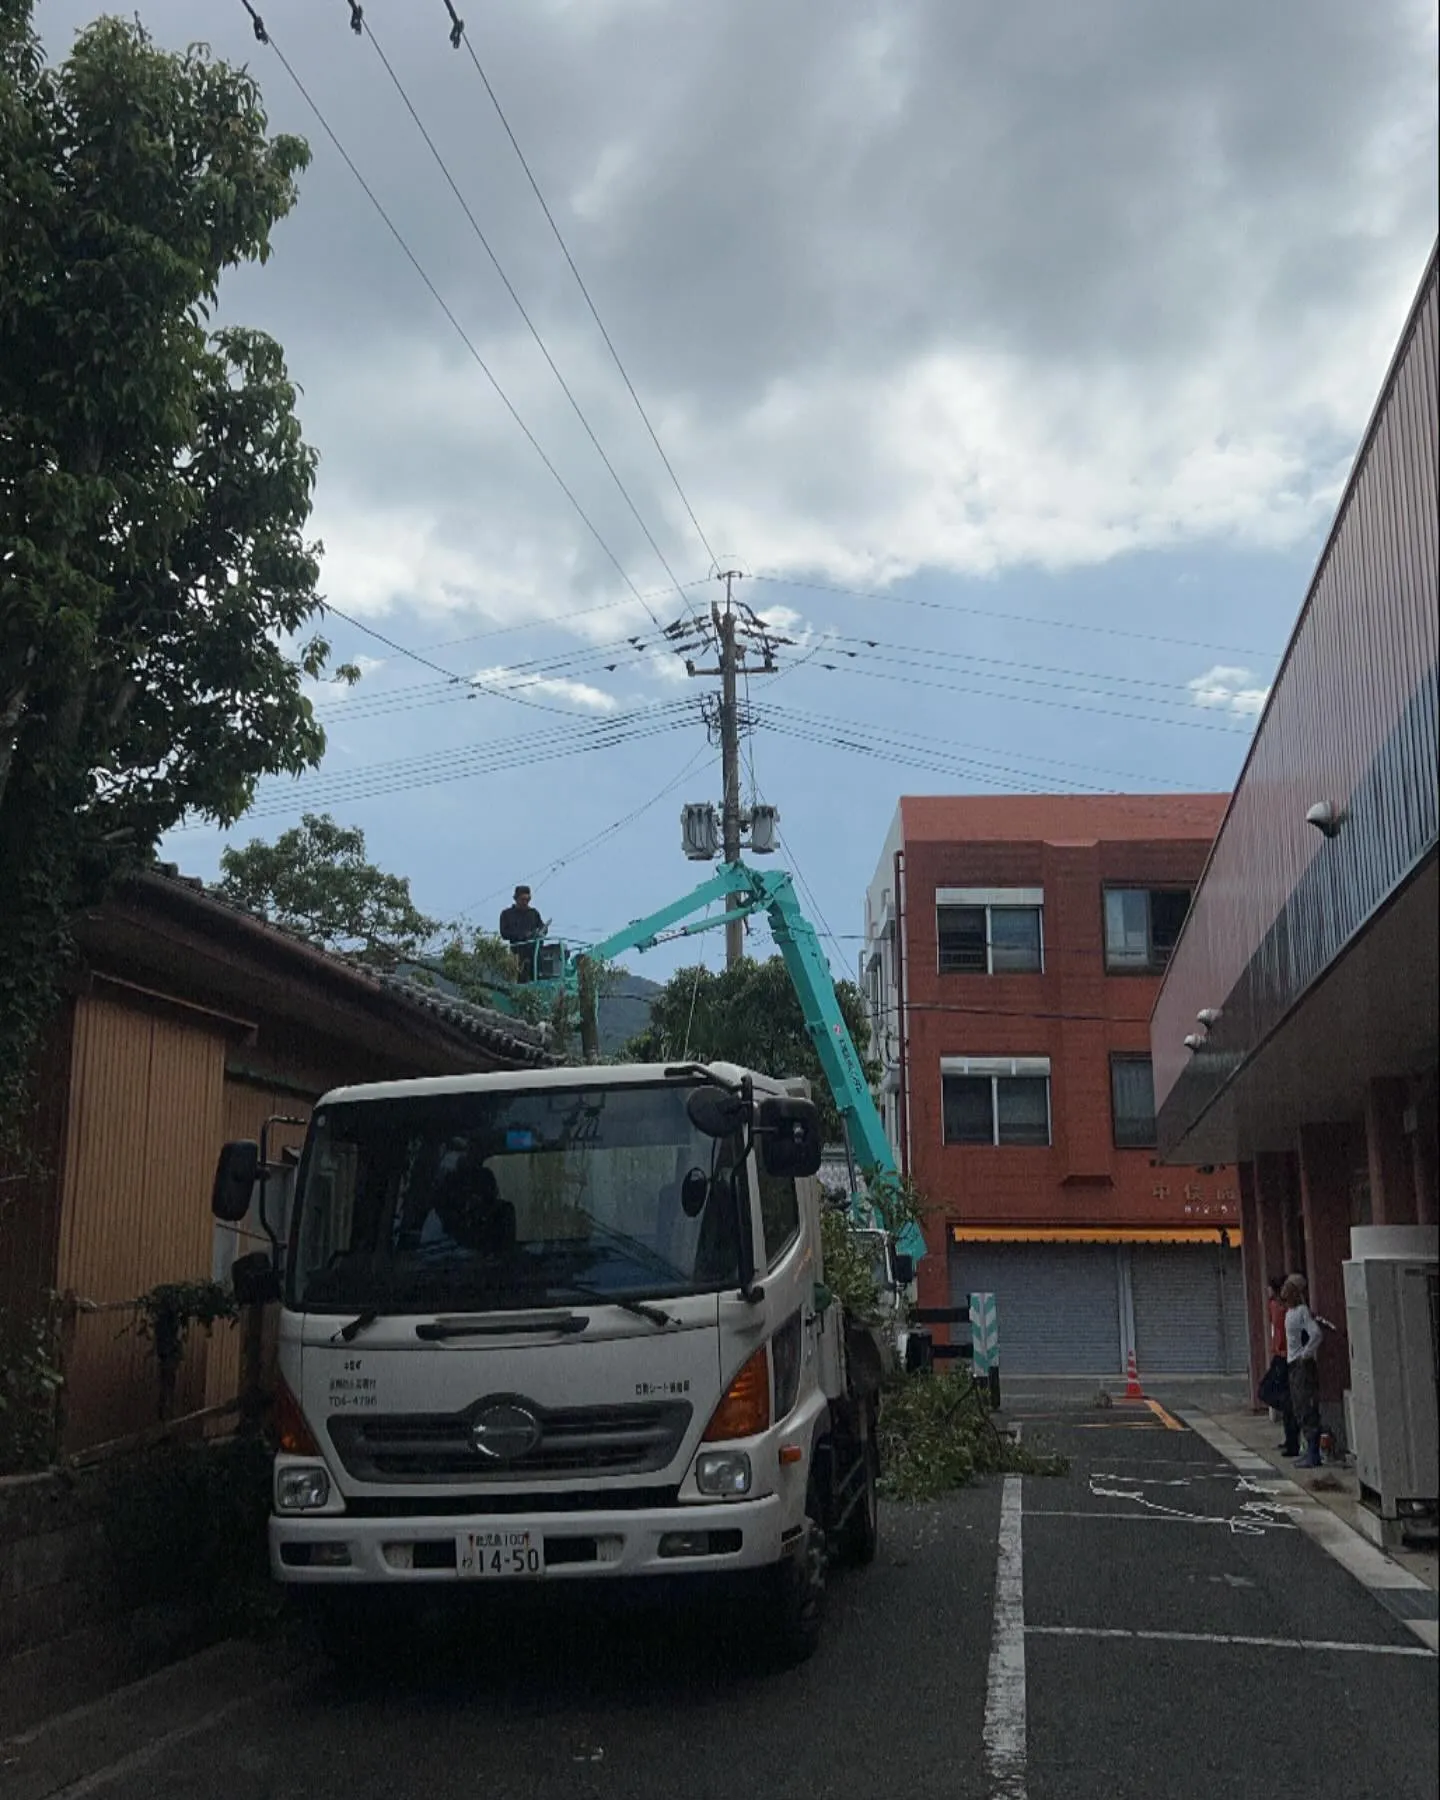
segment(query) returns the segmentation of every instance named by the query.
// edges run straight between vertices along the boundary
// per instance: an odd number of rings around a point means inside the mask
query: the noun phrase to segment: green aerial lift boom
[[[686,896],[636,921],[588,948],[565,951],[562,973],[531,986],[561,985],[576,992],[581,962],[603,963],[632,950],[644,951],[663,941],[698,934],[755,913],[765,913],[801,1006],[806,1026],[845,1129],[851,1155],[867,1185],[897,1175],[896,1164],[859,1058],[839,1006],[829,968],[813,927],[800,908],[788,871],[761,872],[738,861],[719,865],[716,873]],[[925,1250],[923,1235],[912,1221],[897,1234],[895,1247],[918,1263]],[[720,916],[693,921],[693,915],[721,900],[729,903]]]

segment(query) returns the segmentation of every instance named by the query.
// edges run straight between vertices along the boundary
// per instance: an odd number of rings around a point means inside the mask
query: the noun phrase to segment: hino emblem
[[[540,1422],[531,1412],[517,1404],[502,1403],[486,1406],[476,1417],[471,1426],[471,1440],[476,1451],[485,1458],[499,1462],[510,1462],[522,1458],[539,1444],[542,1434]]]

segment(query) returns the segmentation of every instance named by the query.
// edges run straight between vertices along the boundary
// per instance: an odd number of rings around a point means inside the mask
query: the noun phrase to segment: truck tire
[[[838,1560],[845,1566],[862,1567],[872,1563],[877,1553],[879,1538],[878,1503],[879,1453],[876,1441],[872,1433],[867,1432],[862,1451],[864,1467],[860,1497],[837,1535]]]
[[[768,1647],[775,1666],[783,1668],[796,1666],[811,1657],[818,1646],[822,1632],[826,1605],[828,1552],[821,1495],[813,1479],[807,1489],[804,1542],[797,1553],[787,1557],[770,1572],[768,1599]]]

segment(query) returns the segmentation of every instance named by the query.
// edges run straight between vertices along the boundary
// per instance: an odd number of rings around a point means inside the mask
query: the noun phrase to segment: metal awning
[[[955,1225],[950,1228],[951,1240],[956,1243],[995,1242],[1101,1243],[1108,1244],[1137,1243],[1210,1244],[1238,1247],[1244,1242],[1239,1225],[1212,1227],[1154,1227],[1114,1228],[1110,1227],[994,1226]]]

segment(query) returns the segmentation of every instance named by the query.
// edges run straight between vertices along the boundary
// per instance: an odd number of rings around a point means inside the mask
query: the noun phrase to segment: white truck
[[[364,1653],[370,1605],[429,1587],[478,1590],[672,1576],[749,1589],[759,1598],[765,1646],[781,1662],[808,1656],[820,1633],[829,1561],[870,1562],[876,1551],[880,1354],[872,1335],[846,1319],[823,1283],[818,1115],[806,1089],[724,1064],[563,1068],[378,1084],[332,1091],[316,1105],[298,1170],[282,1258],[271,1556],[273,1575],[313,1608],[335,1654]],[[257,1144],[225,1146],[212,1199],[217,1219],[242,1218],[265,1174]]]

